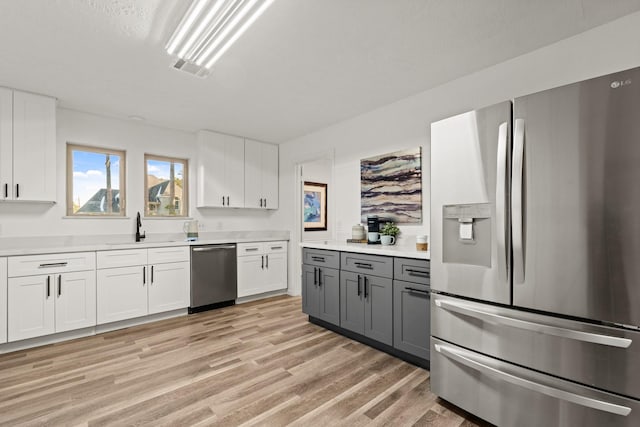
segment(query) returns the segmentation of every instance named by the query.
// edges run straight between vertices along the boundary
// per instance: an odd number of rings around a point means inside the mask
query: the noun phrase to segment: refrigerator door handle
[[[523,283],[525,274],[524,267],[525,258],[523,239],[523,192],[524,152],[525,136],[524,132],[525,124],[524,119],[516,119],[514,126],[514,142],[512,166],[511,207],[512,218],[511,219],[512,228],[513,254],[513,277],[514,283]]]
[[[626,416],[631,412],[631,408],[578,394],[558,388],[553,387],[511,374],[490,366],[485,365],[479,361],[475,360],[474,354],[468,351],[439,344],[434,345],[435,350],[444,356],[451,359],[476,371],[496,379],[510,383],[551,397],[569,402],[594,409],[622,416]]]
[[[496,221],[497,237],[498,255],[499,259],[498,266],[507,283],[509,279],[509,274],[507,269],[508,261],[506,248],[507,246],[506,218],[507,212],[506,208],[507,162],[507,152],[508,146],[507,142],[508,134],[508,122],[504,122],[499,125],[498,136],[497,165],[496,196]]]
[[[628,348],[632,343],[632,339],[621,338],[603,334],[580,331],[557,326],[548,325],[515,318],[498,314],[482,311],[482,310],[464,303],[436,299],[434,302],[436,306],[449,311],[465,315],[482,320],[512,327],[579,341],[621,348]]]

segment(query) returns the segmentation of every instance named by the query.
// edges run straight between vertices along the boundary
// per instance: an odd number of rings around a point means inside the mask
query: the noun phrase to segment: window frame
[[[161,218],[165,219],[176,218],[180,218],[184,219],[189,217],[189,181],[188,177],[189,173],[189,159],[145,153],[144,156],[144,218]],[[179,163],[183,165],[183,175],[182,180],[183,184],[182,189],[182,197],[183,215],[162,215],[156,214],[150,215],[149,202],[148,173],[148,160],[152,160],[173,163]]]
[[[81,218],[114,218],[126,217],[126,151],[120,149],[100,147],[75,143],[67,141],[66,146],[67,153],[66,158],[66,213],[68,217]],[[80,151],[92,153],[114,155],[120,156],[119,186],[120,206],[120,211],[117,213],[73,213],[73,151]]]

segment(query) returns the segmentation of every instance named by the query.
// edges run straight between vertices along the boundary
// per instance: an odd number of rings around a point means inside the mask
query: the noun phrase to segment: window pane
[[[186,175],[185,170],[186,160],[169,159],[165,160],[155,157],[146,157],[146,184],[147,192],[146,199],[147,205],[145,211],[147,216],[187,216],[186,195]]]
[[[71,153],[72,171],[72,213],[79,215],[123,215],[120,190],[121,155],[114,153],[106,153],[87,151],[73,148]]]

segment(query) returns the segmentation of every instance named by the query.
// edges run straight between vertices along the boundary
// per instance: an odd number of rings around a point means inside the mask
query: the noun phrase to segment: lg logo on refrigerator
[[[628,80],[613,81],[610,85],[611,88],[616,89],[620,87],[630,85],[632,81],[630,80],[632,79],[626,79]]]

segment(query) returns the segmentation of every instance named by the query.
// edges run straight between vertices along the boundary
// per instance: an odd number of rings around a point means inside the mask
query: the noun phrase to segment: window
[[[67,146],[67,216],[125,216],[125,152],[123,151],[69,144]]]
[[[187,159],[180,159],[156,156],[145,154],[145,216],[164,217],[184,217],[188,215],[188,205],[187,201],[188,191],[188,183],[187,179],[188,163]]]

